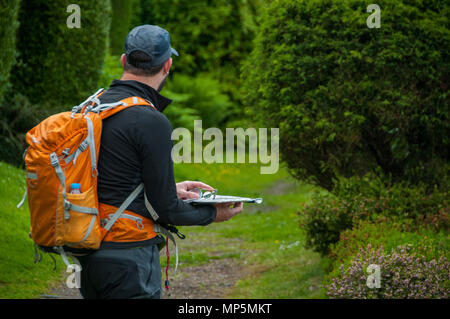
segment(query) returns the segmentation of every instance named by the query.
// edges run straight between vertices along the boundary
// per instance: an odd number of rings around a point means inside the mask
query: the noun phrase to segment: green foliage
[[[39,103],[57,106],[61,110],[79,103],[97,89],[97,84],[106,51],[110,21],[110,1],[106,0],[95,1],[83,0],[76,2],[80,6],[81,20],[81,28],[70,28],[66,25],[67,19],[71,14],[66,11],[68,5],[73,2],[66,0],[48,1],[38,0],[23,1],[19,14],[19,19],[21,23],[18,33],[17,48],[19,52],[19,62],[11,73],[14,92],[22,93],[33,103]]]
[[[179,127],[193,128],[193,119],[202,119],[202,124],[204,128],[215,127],[221,127],[226,121],[228,116],[233,113],[232,104],[227,95],[221,93],[221,83],[207,74],[200,74],[195,77],[191,77],[186,75],[178,74],[172,78],[167,80],[166,86],[161,93],[174,100],[173,102],[164,112],[168,117],[174,127],[181,126]]]
[[[366,24],[368,3],[361,0],[332,1],[328,0],[281,0],[273,2],[262,11],[253,51],[242,72],[247,101],[267,126],[279,126],[281,135],[280,150],[294,177],[309,179],[330,190],[336,177],[362,175],[379,167],[395,180],[423,181],[440,185],[442,174],[441,168],[450,158],[450,133],[448,81],[450,38],[448,1],[381,0],[376,3],[381,7],[381,28],[369,29]]]
[[[17,18],[18,14],[20,0],[4,0],[0,8],[0,21],[2,25],[0,29],[0,103],[2,102],[3,96],[9,82],[8,82],[10,70],[15,61],[16,30],[19,25]]]
[[[425,256],[426,260],[439,259],[442,255],[450,259],[450,244],[448,234],[444,231],[436,232],[428,228],[420,227],[415,231],[407,231],[407,227],[400,223],[394,223],[386,221],[375,223],[367,221],[360,221],[351,229],[347,229],[341,233],[339,242],[332,245],[329,256],[333,261],[332,271],[331,275],[336,274],[341,264],[348,266],[351,260],[358,252],[369,244],[373,247],[384,247],[385,253],[390,253],[398,246],[410,245],[413,252]]]
[[[136,18],[140,13],[140,0],[111,0],[112,14],[111,24],[110,31],[110,53],[113,55],[121,55],[124,51],[124,45],[126,37],[128,33],[132,28],[136,22]]]
[[[163,0],[149,1],[141,0],[141,20],[143,24],[153,24],[161,26],[170,32],[172,45],[177,49],[180,55],[174,64],[175,70],[190,74],[212,71],[222,67],[229,67],[231,72],[237,74],[239,62],[245,53],[250,51],[250,35],[248,30],[242,30],[241,8],[246,4],[241,0],[221,1],[189,0],[173,0],[169,3]]]
[[[436,190],[430,194],[425,187],[419,185],[415,186],[399,184],[386,186],[378,179],[371,175],[362,178],[342,179],[335,189],[335,194],[315,195],[312,204],[304,207],[300,215],[300,225],[306,233],[308,246],[323,254],[327,254],[331,244],[338,242],[342,231],[350,229],[361,220],[366,220],[374,222],[387,221],[408,225],[410,230],[414,230],[421,225],[426,226],[438,231],[450,229],[449,207],[449,192]]]
[[[104,63],[99,80],[98,85],[99,88],[103,88],[107,89],[111,83],[115,79],[120,79],[123,73],[123,68],[120,61],[120,56],[115,56],[108,54],[106,54]]]
[[[202,0],[161,0],[149,1],[141,0],[141,23],[159,25],[170,32],[172,46],[179,52],[180,56],[174,58],[173,71],[193,76],[199,73],[209,72],[222,83],[221,91],[229,95],[233,102],[240,104],[241,98],[239,89],[240,85],[239,78],[241,63],[251,51],[251,40],[253,39],[254,17],[257,11],[256,5],[260,0],[220,0],[216,1]]]
[[[161,93],[174,101],[164,110],[164,114],[168,117],[173,127],[184,127],[193,130],[194,120],[203,119],[203,127],[217,127],[223,124],[232,112],[232,105],[229,99],[225,94],[221,93],[221,84],[209,75],[203,74],[196,77],[192,77],[180,74],[178,74],[168,79]],[[112,56],[107,54],[99,82],[99,87],[108,88],[113,79],[118,79],[122,76],[123,70],[119,56]]]
[[[437,230],[443,229],[450,230],[450,224],[449,216],[450,210],[450,190],[429,189],[425,184],[410,185],[406,183],[397,183],[395,184],[383,182],[386,178],[375,177],[372,173],[361,178],[357,177],[346,179],[340,179],[333,192],[339,199],[348,203],[354,221],[369,218],[376,221],[380,217],[385,217],[395,221],[400,221],[409,220],[415,222],[411,227],[422,224]]]
[[[19,166],[23,165],[23,154],[26,147],[25,137],[25,133],[40,122],[42,120],[51,114],[51,108],[43,107],[40,105],[30,103],[28,99],[23,95],[19,93],[13,95],[10,91],[5,97],[3,101],[0,105],[0,160]]]
[[[53,113],[59,112],[81,102],[96,89],[101,67],[105,53],[109,23],[109,1],[79,1],[81,13],[81,28],[69,29],[66,24],[67,19],[71,13],[67,13],[66,9],[70,1],[54,1],[50,3],[45,1],[32,0],[23,2],[19,10],[18,18],[21,24],[17,33],[17,47],[18,63],[12,67],[10,79],[11,83],[0,106],[0,159],[19,166],[23,161],[22,156],[25,146],[25,133],[46,117]],[[2,44],[9,46],[4,50],[0,50],[3,58],[14,53],[14,40],[6,37]],[[17,24],[11,23],[2,28],[1,34],[12,31]],[[9,65],[5,64],[1,69],[6,72]],[[0,90],[5,89],[2,83]],[[1,75],[0,79],[6,78]]]
[[[193,130],[194,120],[203,119],[203,127],[217,127],[223,124],[232,112],[232,105],[228,97],[220,91],[221,85],[219,82],[207,74],[202,74],[195,77],[191,77],[186,75],[178,74],[168,79],[161,93],[174,101],[164,110],[164,114],[168,117],[173,127],[184,127]],[[119,56],[106,55],[105,64],[102,70],[99,83],[99,87],[108,88],[112,80],[121,78],[123,71]]]
[[[111,24],[110,29],[110,50],[111,54],[116,55],[123,53],[124,49],[124,45],[125,39],[129,31],[133,1],[125,0],[111,0],[112,14]]]
[[[339,240],[340,231],[350,228],[353,224],[352,217],[349,211],[350,204],[344,201],[340,201],[332,195],[323,195],[314,194],[312,204],[305,206],[300,214],[300,227],[306,234],[306,243],[307,247],[311,248],[315,251],[325,255],[329,252],[329,246]]]
[[[186,128],[193,132],[194,129],[194,121],[201,119],[201,117],[196,110],[191,107],[187,105],[187,101],[191,99],[191,95],[186,93],[185,94],[173,92],[166,89],[163,94],[174,101],[164,110],[164,113],[168,118],[171,124],[174,129],[180,127]]]

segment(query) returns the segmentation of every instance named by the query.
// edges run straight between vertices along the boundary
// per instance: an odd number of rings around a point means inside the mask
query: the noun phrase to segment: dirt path
[[[241,262],[233,258],[225,258],[221,259],[213,259],[204,264],[180,268],[174,278],[170,275],[174,272],[172,267],[169,272],[170,286],[168,292],[164,287],[162,295],[164,299],[198,299],[225,298],[230,290],[245,273]],[[42,295],[42,299],[81,299],[82,297],[77,289],[72,289],[68,288],[65,282],[67,274],[62,281],[56,288],[51,289],[49,293]],[[163,283],[165,278],[165,268],[163,268]],[[166,256],[162,250],[163,260]],[[220,255],[215,257],[220,258]]]
[[[231,289],[241,277],[243,273],[242,268],[234,259],[223,259],[219,260],[213,260],[203,265],[183,268],[180,272],[180,274],[173,279],[169,291],[163,290],[163,298],[168,299],[211,299],[215,298],[220,299],[225,298]]]
[[[171,255],[169,273],[170,287],[168,292],[163,286],[162,291],[162,297],[166,299],[198,299],[225,298],[231,289],[241,277],[245,277],[246,273],[242,256],[252,253],[244,250],[242,241],[238,239],[227,239],[226,242],[212,231],[204,232],[189,232],[187,229],[182,231],[186,236],[186,240],[178,240],[179,252],[179,267],[175,277],[173,267],[175,262],[173,245],[170,243],[170,251]],[[68,288],[65,282],[69,274],[63,273],[61,282],[41,297],[47,299],[53,298],[72,299],[78,299],[82,298],[78,290]],[[165,248],[160,252],[162,259],[161,265],[163,277],[162,281],[164,284],[165,276],[165,259],[166,261]],[[216,227],[214,224],[208,227]]]

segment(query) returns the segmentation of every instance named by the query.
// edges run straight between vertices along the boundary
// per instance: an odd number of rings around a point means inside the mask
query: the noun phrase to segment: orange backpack
[[[167,234],[166,230],[147,218],[143,224],[139,216],[126,210],[127,206],[137,197],[144,188],[143,184],[139,185],[128,197],[119,208],[101,204],[99,205],[97,193],[97,165],[102,127],[102,120],[126,108],[136,105],[146,105],[155,108],[150,102],[138,97],[130,97],[115,103],[101,104],[98,98],[105,90],[101,89],[85,101],[68,112],[59,113],[49,117],[28,132],[25,139],[29,145],[25,156],[27,191],[31,220],[31,229],[30,236],[38,248],[47,252],[54,252],[60,254],[67,265],[68,263],[66,251],[78,250],[97,250],[114,223],[123,215],[132,216],[122,222],[137,223],[139,230],[146,226],[151,228],[146,234],[150,237],[156,236],[156,232]],[[81,194],[69,193],[71,183],[80,184]],[[156,214],[145,197],[146,207],[155,219]]]

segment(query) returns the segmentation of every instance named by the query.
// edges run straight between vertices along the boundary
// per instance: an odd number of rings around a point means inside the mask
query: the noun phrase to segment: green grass
[[[180,243],[180,258],[181,268],[185,266],[200,265],[214,258],[234,258],[245,265],[247,275],[240,280],[227,297],[234,298],[322,298],[326,296],[320,286],[324,276],[324,261],[319,255],[304,247],[304,235],[298,225],[298,211],[301,205],[310,201],[313,192],[317,190],[312,186],[296,182],[290,178],[284,170],[272,175],[260,175],[258,165],[242,164],[212,164],[208,165],[190,164],[180,164],[175,166],[177,181],[188,180],[200,180],[218,189],[221,194],[263,197],[265,203],[261,207],[250,204],[244,207],[244,212],[226,223],[214,223],[205,227],[181,227],[181,231],[187,234],[187,239]],[[282,191],[276,185],[287,185],[294,185]]]
[[[0,243],[0,298],[36,298],[46,290],[50,284],[56,280],[61,278],[60,265],[57,271],[53,271],[53,262],[48,256],[44,256],[41,263],[34,264],[34,252],[33,243],[29,236],[29,213],[27,204],[23,205],[20,209],[16,208],[22,197],[25,189],[25,176],[24,171],[0,162],[0,233],[2,236]]]

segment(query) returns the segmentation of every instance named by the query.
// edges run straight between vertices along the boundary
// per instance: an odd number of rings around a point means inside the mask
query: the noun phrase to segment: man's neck
[[[161,81],[157,76],[153,77],[149,77],[139,76],[129,73],[124,73],[121,78],[120,80],[124,81],[128,80],[132,80],[143,83],[155,89],[156,90],[158,90]]]

